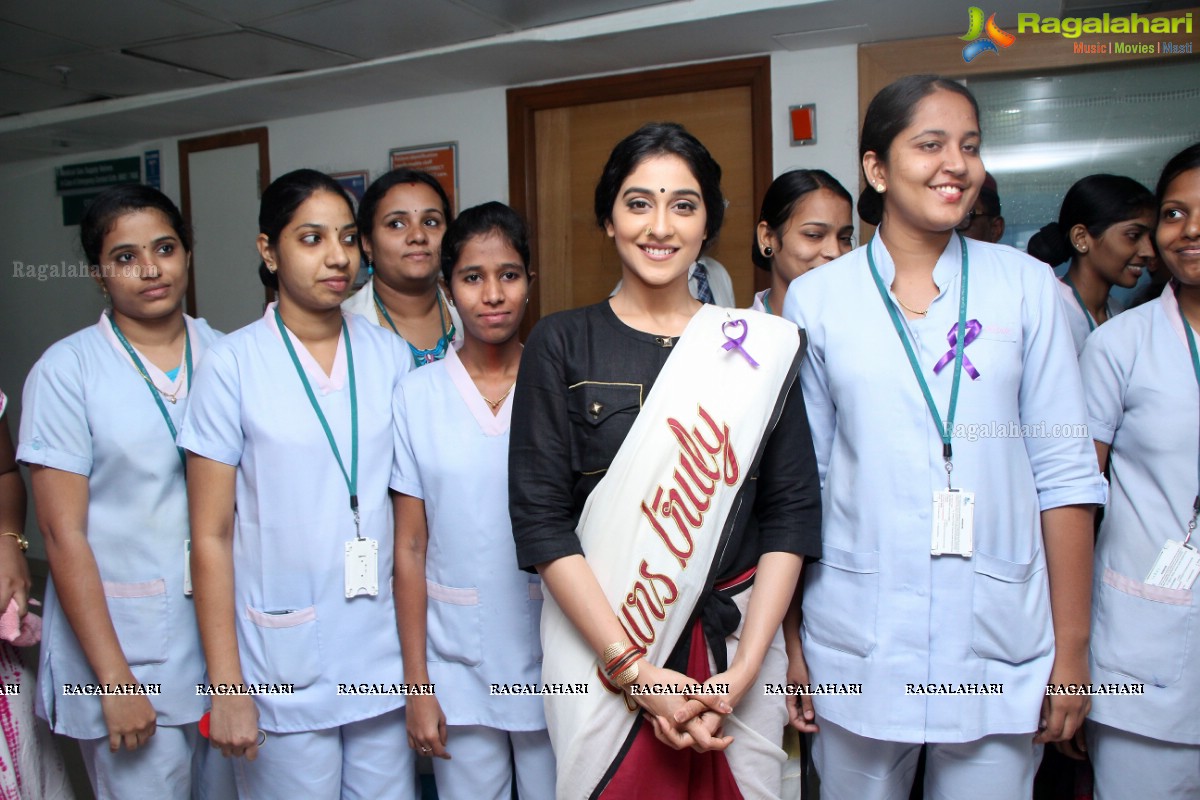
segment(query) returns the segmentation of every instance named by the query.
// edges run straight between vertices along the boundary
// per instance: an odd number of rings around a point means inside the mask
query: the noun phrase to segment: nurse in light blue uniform
[[[541,680],[540,620],[542,601],[541,579],[518,569],[508,508],[508,443],[513,404],[521,401],[513,392],[522,347],[518,335],[530,287],[529,250],[524,224],[509,207],[493,202],[464,211],[450,227],[442,246],[444,276],[463,318],[465,339],[461,349],[449,352],[444,360],[407,376],[396,395],[396,466],[391,486],[397,493],[397,594],[406,673],[413,681],[434,683],[437,697],[412,697],[408,708],[409,742],[418,752],[432,756],[438,791],[441,797],[508,800],[515,772],[518,795],[526,800],[553,800],[556,771],[541,698],[536,692]]]
[[[188,524],[183,455],[173,439],[189,399],[192,371],[218,336],[205,322],[182,314],[191,242],[182,216],[168,198],[147,186],[121,186],[99,195],[81,221],[81,238],[94,274],[112,303],[96,323],[51,346],[34,367],[25,384],[18,459],[30,466],[39,524],[45,538],[52,573],[46,595],[37,710],[57,733],[77,739],[94,790],[99,798],[222,798],[232,791],[232,771],[200,738],[196,725],[208,703],[194,688],[206,678],[193,603],[185,577]],[[105,685],[118,692],[140,683],[134,694],[99,696]]]
[[[1071,571],[1091,558],[1092,504],[1104,501],[1104,486],[1091,453],[1077,363],[1049,270],[1010,248],[966,239],[954,233],[983,182],[977,107],[965,88],[934,76],[910,76],[882,90],[867,112],[861,148],[869,187],[860,200],[860,215],[882,228],[866,246],[792,283],[783,314],[809,332],[809,352],[801,376],[823,484],[823,557],[808,570],[803,599],[802,649],[810,682],[861,684],[861,694],[815,696],[814,758],[825,798],[859,800],[908,796],[921,743],[928,743],[925,797],[1028,798],[1042,742],[1070,737],[1084,714],[1083,701],[1044,703],[1047,680],[1086,682],[1088,576]],[[972,531],[969,524],[946,526],[935,556],[934,498],[957,524],[966,513],[949,509],[973,492],[973,538],[950,539]]]
[[[1097,542],[1091,659],[1092,680],[1115,693],[1093,696],[1088,726],[1088,749],[1095,769],[1095,800],[1142,797],[1166,800],[1200,797],[1200,671],[1196,667],[1196,644],[1200,631],[1200,608],[1194,583],[1155,579],[1150,573],[1169,540],[1197,545],[1195,504],[1200,493],[1200,362],[1194,346],[1200,324],[1200,145],[1192,145],[1169,162],[1159,183],[1158,250],[1174,279],[1158,299],[1123,314],[1091,335],[1080,360],[1088,401],[1090,427],[1101,463],[1109,465],[1112,490]]]
[[[1069,261],[1068,269],[1056,287],[1068,319],[1077,354],[1082,352],[1084,341],[1093,330],[1115,316],[1120,310],[1109,296],[1113,287],[1133,288],[1154,259],[1151,237],[1154,226],[1155,198],[1146,187],[1129,177],[1096,173],[1077,181],[1064,196],[1058,220],[1045,226],[1029,240],[1028,253],[1052,267]]]
[[[462,344],[462,323],[457,311],[440,286],[440,246],[446,227],[453,219],[453,209],[449,198],[437,178],[426,172],[400,167],[377,178],[364,193],[357,214],[362,248],[367,259],[368,279],[358,291],[343,302],[342,307],[402,337],[406,342],[415,366],[420,367],[444,358],[449,350]]]
[[[414,760],[405,744],[403,675],[392,590],[393,515],[387,489],[393,461],[392,400],[399,378],[412,367],[402,339],[339,309],[360,262],[350,202],[333,179],[312,170],[299,170],[277,179],[262,196],[259,245],[267,277],[280,291],[262,319],[222,339],[200,371],[179,440],[188,451],[194,537],[193,560],[199,619],[211,681],[218,686],[254,686],[267,692],[256,696],[218,694],[213,699],[211,741],[227,755],[247,757],[235,762],[240,796],[257,798],[414,798]]]

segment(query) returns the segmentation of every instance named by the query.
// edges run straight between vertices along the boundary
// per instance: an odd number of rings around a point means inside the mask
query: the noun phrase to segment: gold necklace
[[[480,395],[485,401],[494,413],[498,408],[507,398],[515,386],[515,380],[508,388],[501,397],[494,401],[490,399],[481,392],[479,392]]]
[[[900,299],[898,295],[894,295],[897,302],[904,310],[922,317],[927,317],[929,309],[928,307],[924,310],[917,310],[908,306]]]
[[[135,364],[135,368],[148,385],[154,389],[172,404],[177,404],[178,393],[183,389],[182,385],[172,393],[167,392],[157,386],[141,367]]]

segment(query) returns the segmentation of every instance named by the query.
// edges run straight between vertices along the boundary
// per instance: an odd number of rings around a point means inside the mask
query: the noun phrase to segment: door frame
[[[507,119],[510,205],[525,217],[528,227],[531,252],[538,253],[537,150],[535,114],[541,110],[747,86],[751,94],[752,187],[755,198],[762,198],[773,179],[771,109],[770,57],[763,56],[695,64],[507,90]],[[534,291],[522,328],[525,334],[540,317],[540,291]]]
[[[189,229],[193,225],[190,191],[190,179],[189,156],[194,153],[253,144],[258,147],[258,191],[260,199],[270,183],[269,143],[268,128],[264,126],[178,141],[178,151],[181,193],[181,211]],[[194,253],[188,271],[189,280],[186,295],[186,311],[193,317],[199,317],[195,288],[195,258]],[[266,303],[271,302],[274,298],[271,290],[264,287]]]

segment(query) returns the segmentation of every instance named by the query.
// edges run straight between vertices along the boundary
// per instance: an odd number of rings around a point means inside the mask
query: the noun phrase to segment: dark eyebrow
[[[323,224],[314,222],[302,223],[295,226],[298,229],[310,229],[322,232],[329,229],[329,226]],[[339,231],[357,230],[357,223],[352,221],[346,225],[339,228],[334,228],[334,230]]]
[[[910,137],[909,141],[915,140],[924,136],[931,135],[943,137],[949,136],[946,131],[938,129],[927,129]],[[981,138],[980,132],[975,130],[970,130],[964,133],[964,138],[970,138],[972,137]]]
[[[624,197],[633,194],[653,194],[652,190],[641,187],[630,187],[620,196]],[[672,195],[682,195],[693,196],[697,198],[701,198],[700,192],[689,188],[683,188],[681,189],[673,190]]]
[[[435,213],[441,215],[445,213],[439,208],[430,207],[425,209],[420,209],[413,211],[406,209],[396,209],[385,213],[384,218],[402,215],[406,216],[415,213]]]
[[[136,249],[137,245],[133,243],[120,243],[110,248],[107,252],[109,256],[122,250],[132,248]],[[158,245],[167,242],[180,243],[178,236],[172,234],[158,238],[152,241],[151,245]]]

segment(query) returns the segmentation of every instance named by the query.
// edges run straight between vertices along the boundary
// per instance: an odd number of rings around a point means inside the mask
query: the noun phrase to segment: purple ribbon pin
[[[963,345],[964,352],[963,357],[963,366],[973,381],[979,378],[979,373],[965,353],[965,348],[977,338],[982,330],[982,325],[976,318],[966,322],[966,333]],[[944,367],[955,359],[957,347],[957,334],[958,326],[956,322],[949,330],[947,337],[950,348],[940,359],[933,368],[934,373],[938,374]]]
[[[748,334],[748,322],[743,318],[727,320],[722,325],[722,332],[728,341],[722,345],[725,351],[738,350],[752,366],[757,368],[760,364],[746,351],[742,345]],[[741,330],[740,335],[735,338],[729,331],[730,327]]]

